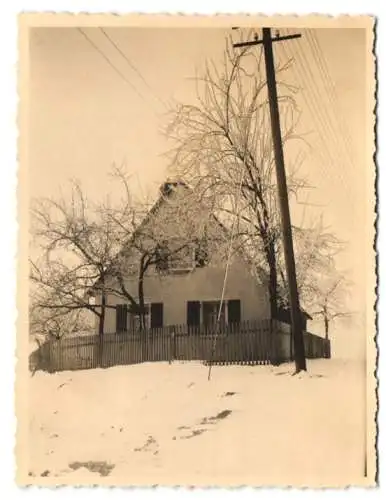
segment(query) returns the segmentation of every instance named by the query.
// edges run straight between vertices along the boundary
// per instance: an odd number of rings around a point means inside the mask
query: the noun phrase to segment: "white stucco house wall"
[[[162,238],[168,242],[185,238],[192,245],[187,245],[181,252],[169,256],[167,264],[160,273],[158,265],[151,265],[145,274],[143,285],[146,308],[146,327],[151,328],[175,325],[202,325],[212,323],[218,315],[220,302],[223,294],[222,322],[228,323],[269,318],[269,300],[267,287],[253,275],[246,260],[238,250],[232,252],[228,268],[224,292],[223,289],[230,239],[222,225],[202,206],[190,206],[189,190],[183,183],[169,182],[162,185],[160,198],[142,224],[159,233],[157,238]],[[136,314],[130,312],[130,303],[125,297],[109,293],[106,300],[110,307],[106,311],[104,333],[117,333],[136,328],[137,322]],[[130,243],[126,245],[125,256],[128,269],[136,269],[141,256],[137,248],[130,248]],[[125,279],[125,289],[138,302],[138,274],[134,271]],[[204,234],[206,241],[211,241],[207,247],[205,265],[197,257],[197,247],[193,241],[202,239]],[[116,279],[112,276],[108,278],[110,289],[117,286]],[[97,304],[100,298],[96,297]]]

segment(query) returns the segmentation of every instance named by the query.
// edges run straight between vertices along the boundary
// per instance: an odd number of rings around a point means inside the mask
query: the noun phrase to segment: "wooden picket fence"
[[[163,361],[201,361],[205,363],[224,364],[267,364],[283,361],[290,358],[289,349],[280,350],[279,346],[288,334],[276,321],[273,329],[270,320],[263,321],[249,321],[222,327],[216,332],[203,327],[192,327],[185,325],[177,325],[144,331],[140,334],[128,333],[68,337],[57,340],[51,340],[42,345],[30,358],[30,370],[44,370],[50,372],[99,368],[148,362]],[[324,339],[305,332],[304,336],[307,357],[329,357]]]

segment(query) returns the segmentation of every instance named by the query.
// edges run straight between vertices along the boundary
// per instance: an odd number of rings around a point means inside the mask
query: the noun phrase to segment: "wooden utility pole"
[[[293,246],[293,241],[291,224],[286,177],[280,123],[273,52],[273,42],[287,40],[300,37],[300,34],[284,36],[278,34],[272,39],[270,28],[263,28],[263,37],[260,41],[256,35],[253,41],[238,43],[234,44],[234,47],[242,47],[262,44],[264,49],[266,73],[271,123],[272,137],[274,148],[278,194],[280,206],[281,220],[287,279],[288,283],[290,300],[291,312],[292,333],[294,344],[294,356],[296,373],[306,369],[306,364],[301,314],[300,309],[296,273],[296,269]]]

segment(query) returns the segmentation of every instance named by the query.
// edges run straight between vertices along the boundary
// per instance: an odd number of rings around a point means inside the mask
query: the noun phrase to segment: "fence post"
[[[169,336],[169,364],[171,364],[173,360],[174,362],[175,356],[175,352],[176,348],[175,343],[175,333],[173,328]]]
[[[270,352],[271,364],[275,366],[276,366],[280,364],[278,358],[278,348],[277,344],[278,336],[278,326],[276,320],[275,320],[271,318],[270,321]]]
[[[173,328],[173,335],[172,339],[173,341],[172,345],[173,347],[172,354],[173,360],[176,360],[177,358],[177,343],[175,330]]]
[[[52,345],[53,343],[51,339],[45,344],[42,345],[44,346],[43,357],[45,358],[44,363],[46,363],[47,371],[52,372],[56,371],[55,370],[53,366],[53,363],[54,357],[52,353]]]

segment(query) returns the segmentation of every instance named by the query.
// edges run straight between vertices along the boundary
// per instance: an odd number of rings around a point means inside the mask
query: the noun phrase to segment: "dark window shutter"
[[[128,323],[128,305],[126,304],[124,304],[122,308],[122,326],[123,326],[122,330],[125,332],[127,331]]]
[[[119,332],[121,324],[120,326],[121,320],[120,322],[121,314],[121,305],[117,305],[116,308],[116,332]]]
[[[163,244],[158,245],[155,255],[155,265],[158,272],[167,271],[169,266],[169,251],[166,243],[161,243]]]
[[[187,322],[188,326],[199,326],[200,324],[200,302],[198,301],[191,301],[187,302]]]
[[[210,327],[212,322],[213,310],[213,303],[209,302],[203,302],[203,323],[206,327]]]
[[[151,306],[151,328],[159,328],[163,327],[163,303],[152,303]]]
[[[127,312],[128,312],[126,304],[120,304],[116,306],[116,331],[119,332],[123,332],[127,331]]]
[[[228,303],[228,322],[231,323],[240,323],[241,321],[241,304],[240,300],[236,299],[238,300],[229,300]]]
[[[195,258],[196,266],[199,267],[205,267],[208,263],[208,245],[206,240],[202,240],[202,241],[197,242],[195,250]]]

